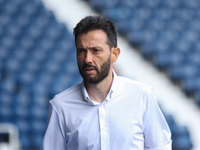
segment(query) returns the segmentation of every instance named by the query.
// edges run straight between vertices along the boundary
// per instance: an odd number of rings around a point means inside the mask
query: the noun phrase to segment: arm
[[[144,115],[143,122],[144,120],[144,149],[147,150],[171,150],[171,133],[167,123],[158,105],[155,97],[152,90],[150,90],[146,98],[146,102],[145,106]]]
[[[61,120],[60,120],[59,116],[52,106],[52,104],[49,109],[49,111],[47,123],[47,127],[45,135],[40,150],[67,150],[66,145],[66,141],[64,135],[64,131]]]

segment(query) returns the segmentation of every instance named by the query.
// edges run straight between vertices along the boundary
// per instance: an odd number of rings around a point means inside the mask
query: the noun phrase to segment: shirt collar
[[[115,74],[114,70],[112,70],[113,77],[113,81],[109,92],[106,97],[107,102],[108,101],[112,98],[113,94],[116,90],[117,89],[118,77],[116,73]],[[93,101],[89,98],[89,95],[87,91],[83,80],[82,83],[82,91],[84,98],[88,103],[91,103],[95,105],[101,104],[100,103]]]

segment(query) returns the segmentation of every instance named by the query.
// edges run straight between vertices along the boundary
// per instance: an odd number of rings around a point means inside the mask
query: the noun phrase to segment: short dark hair
[[[115,47],[117,47],[117,35],[116,28],[113,22],[105,17],[104,17],[100,15],[96,15],[94,16],[87,16],[80,21],[76,26],[74,29],[73,33],[75,37],[75,44],[77,42],[77,38],[80,34],[84,34],[89,32],[90,31],[99,30],[99,29],[104,31],[107,35],[107,44],[108,44],[110,48]]]

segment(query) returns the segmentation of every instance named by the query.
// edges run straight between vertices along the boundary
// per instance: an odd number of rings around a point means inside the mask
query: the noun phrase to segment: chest
[[[83,150],[83,146],[89,147],[100,146],[102,141],[104,141],[104,144],[110,147],[110,143],[115,146],[121,142],[127,145],[133,144],[132,139],[135,139],[143,141],[143,121],[142,123],[143,115],[143,105],[140,103],[134,101],[134,98],[130,100],[130,97],[124,97],[124,99],[117,99],[117,98],[110,102],[95,106],[84,106],[87,108],[76,108],[79,110],[70,111],[70,114],[65,114],[64,118],[66,126],[66,133],[65,133],[68,143],[77,143],[73,145],[81,146]]]

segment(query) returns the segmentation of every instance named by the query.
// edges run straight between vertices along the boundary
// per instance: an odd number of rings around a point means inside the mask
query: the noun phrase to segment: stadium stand
[[[75,46],[73,40],[73,36],[64,24],[58,22],[55,18],[52,12],[45,9],[41,1],[35,0],[1,0],[0,3],[0,123],[10,123],[14,124],[18,127],[21,146],[21,149],[31,150],[35,149],[39,149],[45,132],[48,109],[48,102],[54,95],[71,86],[81,81],[76,64],[75,55]]]
[[[78,73],[75,57],[75,47],[72,35],[64,24],[58,22],[51,11],[45,9],[41,1],[37,0],[0,0],[0,123],[10,123],[14,124],[18,127],[21,146],[21,149],[31,150],[40,148],[46,125],[46,120],[48,109],[48,102],[54,95],[82,80]],[[195,60],[193,55],[199,54],[197,41],[199,28],[198,13],[195,13],[193,9],[197,9],[199,5],[197,0],[186,1],[172,0],[102,0],[88,0],[93,8],[107,16],[115,22],[120,33],[127,37],[129,42],[140,46],[142,55],[148,58],[152,58],[155,65],[162,69],[167,67],[170,77],[174,80],[181,80],[181,84],[184,90],[190,93],[194,92],[197,99],[197,103],[200,104],[199,83],[193,84],[199,76],[199,71],[197,67],[199,63],[198,56]],[[189,131],[186,127],[178,125],[172,115],[164,114],[172,132],[173,146],[173,150],[188,150],[192,148],[192,144]],[[182,69],[183,74],[177,71],[176,68]],[[189,21],[193,17],[194,24]],[[193,54],[189,53],[191,46]],[[190,65],[191,64],[196,64],[196,66]],[[181,9],[180,13],[177,9]]]

